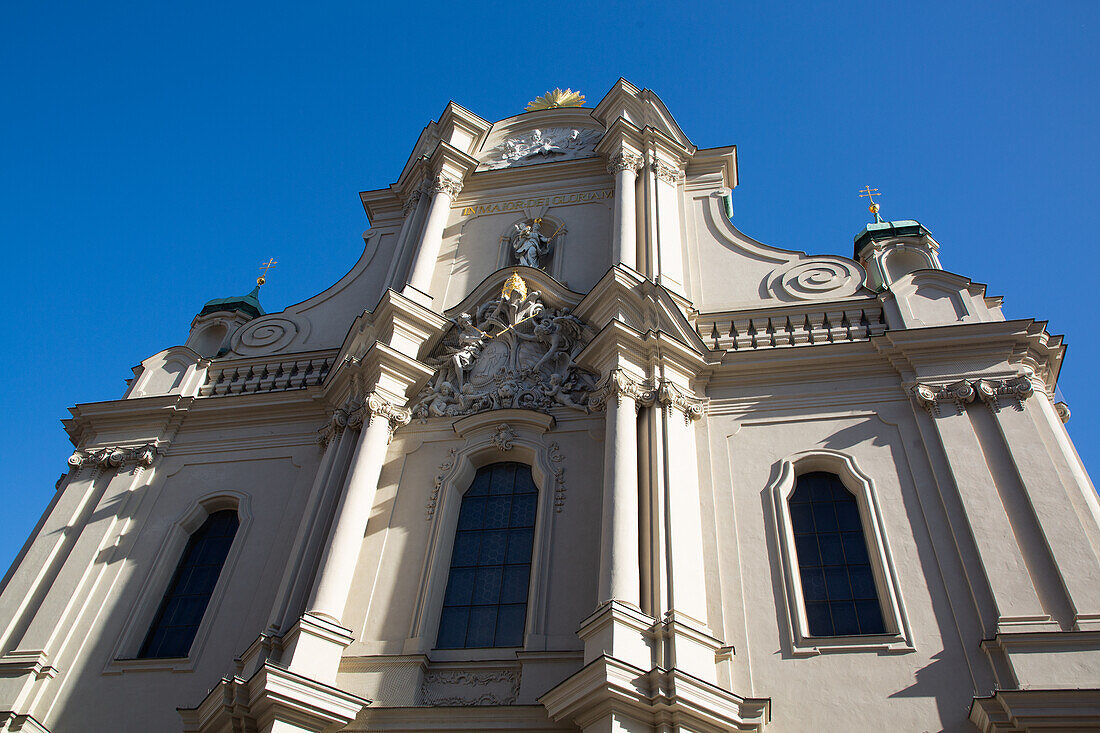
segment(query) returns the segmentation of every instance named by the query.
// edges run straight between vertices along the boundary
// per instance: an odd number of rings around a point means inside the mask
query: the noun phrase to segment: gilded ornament
[[[555,89],[531,101],[526,107],[526,111],[531,111],[563,107],[580,107],[584,105],[585,99],[583,95],[568,88],[564,91],[559,88]]]

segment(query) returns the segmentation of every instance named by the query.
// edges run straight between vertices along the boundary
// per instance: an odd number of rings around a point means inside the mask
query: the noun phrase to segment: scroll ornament
[[[998,399],[1002,397],[1014,398],[1020,404],[1034,393],[1034,388],[1030,379],[1026,375],[1002,380],[975,379],[964,379],[942,386],[937,386],[920,383],[915,384],[910,391],[918,405],[933,415],[938,414],[938,407],[945,402],[951,402],[961,411],[964,406],[978,400],[996,409]]]

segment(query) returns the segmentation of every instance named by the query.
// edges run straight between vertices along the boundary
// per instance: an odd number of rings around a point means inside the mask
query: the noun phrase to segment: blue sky
[[[6,3],[0,37],[0,68],[4,69],[0,190],[5,261],[0,292],[9,326],[0,333],[9,376],[0,400],[0,435],[10,457],[0,496],[6,508],[0,562],[6,568],[49,501],[72,448],[58,421],[72,404],[121,397],[131,366],[186,337],[190,320],[207,299],[247,292],[263,260],[278,259],[261,296],[269,312],[304,299],[337,280],[357,260],[367,223],[356,193],[393,182],[421,130],[452,99],[490,121],[515,114],[532,98],[556,86],[580,89],[594,105],[619,76],[657,92],[698,147],[738,144],[741,183],[734,193],[737,227],[776,246],[847,255],[868,214],[856,191],[868,184],[881,188],[884,217],[918,219],[938,238],[944,267],[989,285],[989,294],[1004,296],[1007,317],[1044,319],[1071,344],[1060,384],[1074,415],[1068,427],[1088,467],[1100,466],[1100,400],[1090,368],[1100,360],[1091,275],[1098,272],[1097,139],[1100,2],[897,3],[701,3],[239,3]]]

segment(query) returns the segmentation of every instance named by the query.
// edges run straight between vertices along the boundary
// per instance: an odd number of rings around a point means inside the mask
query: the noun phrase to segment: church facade
[[[874,221],[856,236],[851,258],[781,249],[754,241],[730,223],[737,150],[696,148],[657,96],[620,79],[594,108],[557,89],[517,116],[492,123],[453,103],[425,128],[392,186],[360,194],[371,224],[357,265],[326,291],[277,313],[265,314],[257,293],[207,302],[185,341],[143,360],[120,400],[77,405],[64,424],[75,448],[52,502],[5,578],[0,599],[0,730],[37,732],[182,730],[191,733],[342,731],[1100,731],[1100,501],[1064,427],[1069,409],[1053,397],[1065,346],[1040,320],[1007,320],[984,286],[942,268],[938,242],[917,221]]]

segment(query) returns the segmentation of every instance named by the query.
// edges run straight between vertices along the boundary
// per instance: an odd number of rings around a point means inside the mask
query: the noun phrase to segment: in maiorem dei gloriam
[[[731,224],[736,148],[697,149],[656,94],[620,79],[594,107],[572,90],[548,92],[515,116],[492,123],[452,102],[422,131],[402,170],[377,173],[393,184],[360,194],[370,225],[359,262],[329,289],[275,314],[263,311],[259,290],[206,302],[183,340],[141,361],[120,400],[77,404],[63,424],[75,448],[49,507],[3,581],[0,609],[0,731],[184,731],[191,733],[386,731],[784,732],[1100,730],[1100,501],[1064,426],[1070,412],[1054,392],[1066,345],[1037,319],[1007,320],[985,286],[942,268],[940,245],[920,222],[882,217],[873,187],[864,189],[873,219],[855,237],[851,258],[784,249],[754,241]]]

